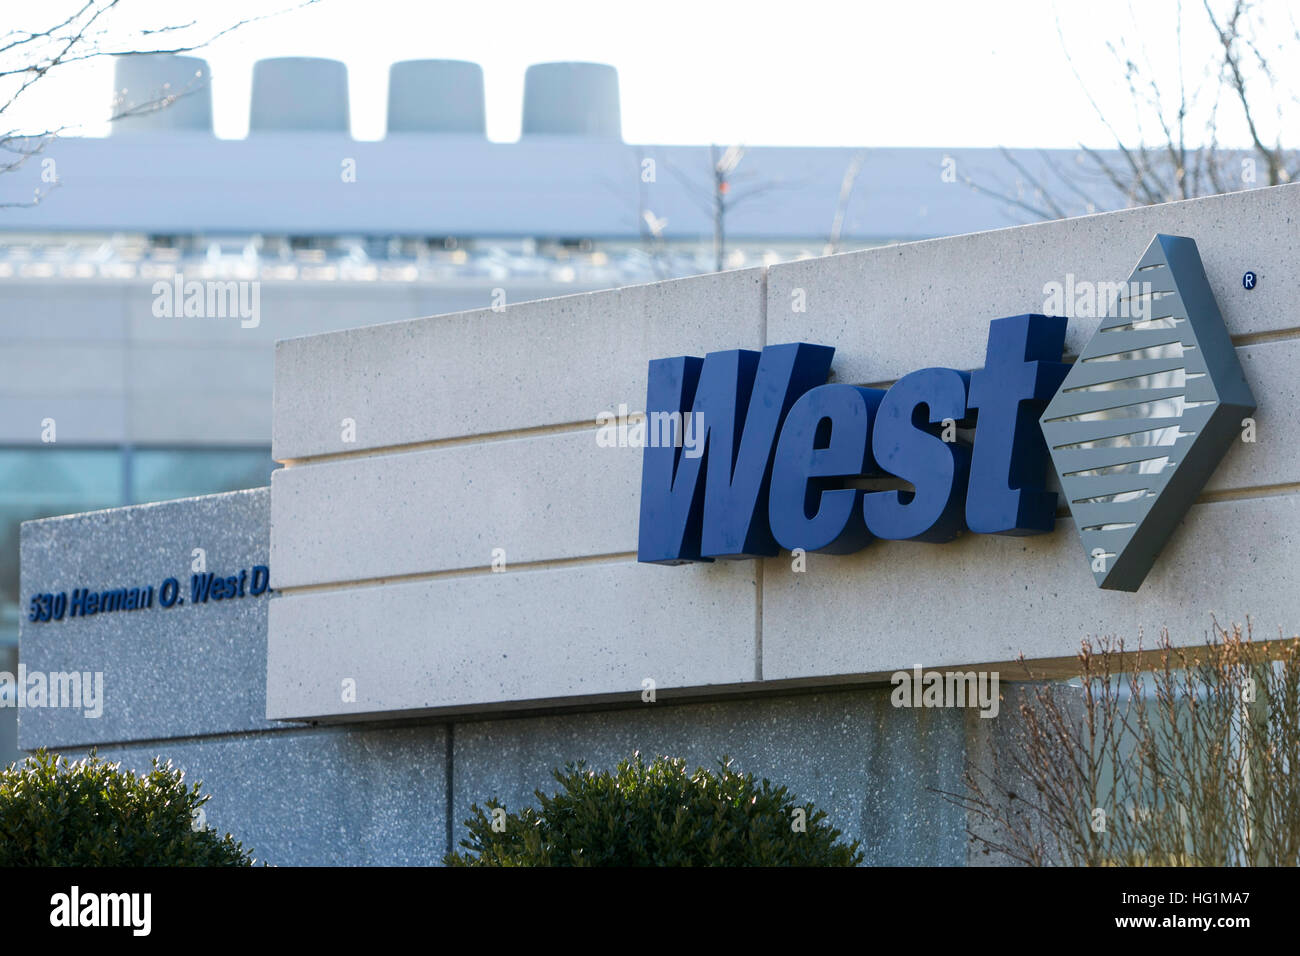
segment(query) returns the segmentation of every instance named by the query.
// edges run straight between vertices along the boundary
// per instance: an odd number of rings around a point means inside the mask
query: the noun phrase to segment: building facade
[[[188,57],[132,57],[119,61],[112,110],[122,116],[107,138],[57,138],[0,179],[0,346],[7,364],[0,390],[0,670],[17,667],[19,525],[33,518],[261,486],[269,480],[274,341],[405,318],[502,306],[725,269],[761,268],[776,262],[1002,226],[1025,214],[1008,201],[1031,189],[1020,170],[1046,181],[1079,158],[1071,152],[753,147],[733,155],[736,188],[722,217],[714,204],[716,152],[706,147],[623,143],[614,70],[589,64],[540,64],[528,73],[523,137],[516,143],[490,143],[484,134],[482,74],[474,63],[417,61],[393,65],[387,137],[377,143],[349,137],[346,71],[341,63],[289,57],[256,67],[248,138],[228,141],[212,136],[210,72],[204,60]],[[0,709],[0,763],[17,757],[12,712]],[[1103,187],[1095,209],[1121,208],[1126,198]]]
[[[21,660],[32,672],[102,674],[102,707],[21,709],[19,745],[80,753],[92,746],[137,768],[157,754],[182,766],[214,793],[207,822],[237,835],[271,863],[435,863],[462,838],[469,806],[495,796],[516,810],[567,761],[607,766],[635,750],[679,756],[708,767],[724,755],[814,802],[877,863],[976,864],[965,813],[943,799],[990,743],[1015,744],[1023,682],[1067,679],[1081,638],[1167,629],[1178,646],[1204,645],[1212,616],[1290,629],[1297,618],[1295,460],[1285,405],[1294,392],[1298,186],[1287,186],[622,288],[282,339],[275,345],[271,456],[279,465],[266,489],[31,522],[23,526],[21,596],[68,595],[62,616],[22,615]],[[994,320],[1043,312],[1067,317],[1059,360],[1070,364],[1113,317],[1082,290],[1146,275],[1143,257],[1159,235],[1192,238],[1238,370],[1258,406],[1181,514],[1137,591],[1101,588],[1075,527],[1083,500],[1059,500],[1041,533],[973,534],[967,516],[950,540],[874,540],[852,553],[778,553],[665,567],[644,560],[647,449],[631,435],[650,407],[656,360],[805,343],[833,348],[829,382],[881,390],[921,368],[965,374],[984,366]],[[918,669],[1000,675],[995,706],[899,706],[896,675]],[[1123,353],[1105,385],[1161,390],[1188,403],[1201,386],[1183,345],[1178,361]],[[1088,468],[1147,479],[1188,447],[1176,429],[1163,465],[1150,453]],[[85,613],[86,596],[134,591],[136,608]],[[1137,319],[1137,330],[1178,329],[1188,317],[1153,312]],[[988,441],[953,415],[957,447]]]

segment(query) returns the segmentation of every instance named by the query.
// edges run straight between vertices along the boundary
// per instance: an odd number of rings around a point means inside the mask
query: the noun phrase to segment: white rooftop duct
[[[610,65],[576,62],[534,64],[526,70],[522,131],[524,136],[539,135],[577,136],[608,140],[621,140],[621,121],[617,70]]]
[[[112,134],[118,134],[157,130],[189,130],[212,133],[212,104],[209,69],[206,60],[196,57],[167,54],[141,54],[115,57],[113,114]]]
[[[349,129],[349,107],[347,69],[341,61],[323,58],[286,57],[259,60],[254,66],[250,115],[250,132],[271,131],[322,131],[347,133]]]
[[[395,63],[390,67],[387,121],[388,133],[435,133],[486,136],[486,115],[483,71],[477,63],[456,60],[420,59]]]

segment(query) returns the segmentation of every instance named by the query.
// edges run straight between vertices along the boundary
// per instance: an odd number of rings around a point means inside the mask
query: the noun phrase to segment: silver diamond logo
[[[1226,452],[1241,433],[1242,422],[1256,407],[1192,239],[1160,234],[1154,238],[1101,323],[1040,418],[1043,433],[1097,584],[1104,589],[1137,591],[1160,552]]]

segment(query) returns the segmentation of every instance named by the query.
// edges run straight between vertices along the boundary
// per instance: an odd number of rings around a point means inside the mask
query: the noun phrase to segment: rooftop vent
[[[115,57],[113,115],[120,118],[114,120],[111,129],[113,134],[158,130],[190,130],[212,133],[212,105],[209,68],[206,59],[168,54],[143,54]]]
[[[250,131],[322,131],[348,133],[349,129],[348,87],[346,66],[340,61],[320,58],[286,57],[259,60],[254,66],[250,118]]]
[[[387,120],[389,133],[435,133],[486,136],[485,101],[483,70],[477,63],[453,60],[421,59],[395,63],[390,67]]]
[[[523,136],[540,135],[576,136],[608,140],[621,140],[621,125],[617,69],[609,65],[576,62],[534,64],[526,70],[522,130]]]

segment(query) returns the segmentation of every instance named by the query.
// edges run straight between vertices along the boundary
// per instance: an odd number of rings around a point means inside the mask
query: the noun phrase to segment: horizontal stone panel
[[[295,466],[276,470],[272,478],[272,551],[278,588],[491,566],[494,549],[502,549],[507,564],[635,551],[637,544],[641,448],[597,447],[595,429]]]
[[[1000,317],[1046,311],[1044,284],[1074,276],[1076,283],[1125,282],[1156,232],[1188,236],[1195,239],[1226,325],[1236,335],[1300,328],[1300,275],[1294,265],[1300,258],[1300,188],[1286,186],[895,246],[773,265],[768,270],[767,342],[807,341],[836,347],[835,380],[850,383],[884,383],[921,367],[943,366],[967,369],[983,366],[989,321]],[[1065,348],[1075,355],[1097,328],[1100,318],[1071,319]],[[1243,274],[1251,270],[1258,276],[1253,290],[1243,288]]]
[[[24,750],[252,730],[270,726],[265,717],[266,622],[269,593],[252,596],[246,580],[244,596],[196,604],[190,599],[194,548],[204,548],[207,571],[229,577],[268,563],[269,491],[260,489],[26,522],[21,531],[20,661],[28,673],[102,673],[102,694],[81,692],[83,703],[101,702],[100,716],[85,715],[96,707],[32,707],[19,710],[19,744]],[[153,587],[152,606],[133,610],[107,610],[87,616],[70,614],[74,590],[104,591]],[[61,592],[69,596],[62,620],[35,622],[27,620],[30,595]],[[179,601],[171,607],[162,607],[161,583],[170,576],[180,583]]]
[[[598,447],[594,430],[565,432],[310,464],[279,470],[273,475],[272,550],[279,588],[287,588],[488,567],[499,547],[508,565],[636,551],[642,450],[631,447]],[[1297,386],[1293,369],[1300,365],[1300,341],[1287,340],[1239,348],[1245,373],[1263,404],[1256,416],[1256,442],[1235,444],[1206,487],[1211,493],[1300,482],[1300,462],[1294,454],[1300,435],[1295,416],[1269,414],[1269,406],[1287,408],[1295,404]],[[1056,477],[1049,472],[1048,485],[1057,488]]]
[[[272,550],[279,587],[292,587],[489,566],[494,548],[503,548],[508,564],[636,551],[641,449],[597,447],[594,429],[490,442],[459,444],[417,452],[360,457],[280,469],[273,475]],[[1300,339],[1245,346],[1238,350],[1247,376],[1260,399],[1255,442],[1234,444],[1206,487],[1213,492],[1300,483],[1300,423],[1290,414],[1270,414],[1269,408],[1288,409],[1300,403],[1294,369],[1300,366]],[[1048,485],[1058,490],[1055,473],[1048,469]]]
[[[752,269],[519,304],[440,317],[387,324],[277,343],[273,455],[280,461],[566,423],[593,422],[600,411],[644,404],[648,363],[654,357],[736,348],[756,348],[762,345],[763,271]],[[340,421],[351,418],[356,424],[355,443],[342,442]]]
[[[1288,636],[1300,630],[1300,570],[1295,559],[1300,537],[1300,494],[1194,505],[1136,594],[1097,589],[1072,521],[1058,520],[1056,534],[1017,538],[968,534],[948,544],[874,541],[852,557],[809,555],[806,573],[793,573],[789,558],[766,559],[763,572],[763,674],[765,681],[888,673],[920,664],[926,668],[1012,661],[1023,652],[1028,659],[1073,658],[1083,637],[1117,634],[1135,643],[1141,628],[1148,648],[1166,625],[1176,643],[1193,647],[1205,643],[1213,613],[1224,626],[1252,615],[1258,636],[1275,636],[1280,625]]]
[[[340,718],[352,715],[417,713],[456,708],[479,711],[562,700],[639,700],[644,678],[654,680],[660,696],[679,688],[743,683],[754,679],[757,598],[754,562],[666,568],[621,562],[461,576],[398,584],[283,595],[270,604],[267,673],[267,717],[273,719]]]

